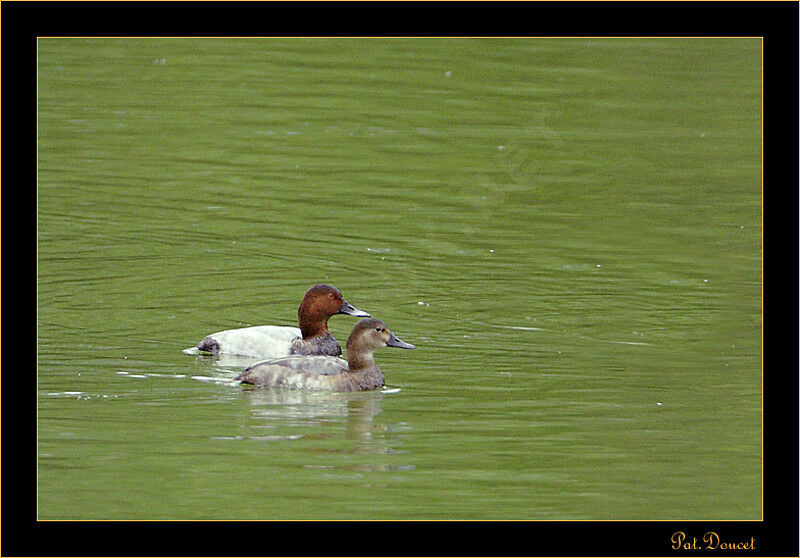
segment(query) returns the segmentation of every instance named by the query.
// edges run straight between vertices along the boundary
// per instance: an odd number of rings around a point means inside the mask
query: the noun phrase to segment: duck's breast
[[[295,339],[291,344],[290,353],[293,355],[315,355],[338,356],[342,356],[342,349],[332,334],[329,333],[325,335],[306,340],[301,338]]]

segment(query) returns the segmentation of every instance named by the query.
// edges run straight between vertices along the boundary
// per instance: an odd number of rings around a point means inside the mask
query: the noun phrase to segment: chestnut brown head
[[[310,288],[306,293],[298,310],[298,317],[301,331],[304,339],[329,333],[327,326],[327,319],[337,314],[346,314],[356,317],[369,317],[368,313],[355,308],[345,300],[338,289],[330,285],[324,284],[319,284]]]

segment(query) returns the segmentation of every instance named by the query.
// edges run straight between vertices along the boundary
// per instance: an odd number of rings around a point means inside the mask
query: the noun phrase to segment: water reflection
[[[407,453],[393,446],[401,442],[402,433],[411,430],[407,423],[392,425],[378,423],[375,419],[381,412],[381,403],[386,396],[396,392],[396,390],[348,393],[308,392],[244,387],[241,396],[252,405],[250,419],[244,428],[289,431],[285,434],[277,435],[256,434],[245,437],[250,440],[272,441],[283,440],[304,440],[302,451],[313,455],[348,456],[372,456],[401,455]],[[304,469],[341,469],[364,472],[414,470],[415,465],[370,461],[369,462],[347,463],[302,463]]]
[[[254,362],[254,358],[223,354],[197,356],[197,362],[204,365],[211,364],[209,376],[192,376],[196,379],[230,385],[241,392],[241,397],[251,405],[249,420],[240,427],[247,431],[256,431],[249,435],[217,436],[216,440],[244,440],[270,442],[303,440],[302,451],[306,454],[341,456],[381,456],[406,454],[404,450],[394,447],[411,427],[405,422],[389,425],[376,422],[375,417],[381,413],[381,403],[385,397],[400,392],[399,388],[388,388],[378,391],[347,393],[316,392],[263,388],[241,385],[233,379],[246,367]],[[414,471],[415,465],[368,462],[340,464],[302,464],[305,469],[344,469],[360,471]]]

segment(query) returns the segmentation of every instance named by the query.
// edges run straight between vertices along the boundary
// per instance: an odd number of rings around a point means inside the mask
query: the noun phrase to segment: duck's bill
[[[390,338],[387,342],[387,346],[392,347],[407,349],[413,349],[417,348],[413,345],[405,342],[401,340],[392,334]]]
[[[339,313],[344,314],[350,315],[356,317],[370,317],[370,314],[356,308],[351,305],[346,301],[344,301],[341,309]]]

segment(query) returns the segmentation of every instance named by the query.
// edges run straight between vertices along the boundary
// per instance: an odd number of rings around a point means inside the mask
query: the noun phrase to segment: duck
[[[372,317],[359,320],[346,342],[347,360],[334,356],[310,355],[302,356],[298,355],[258,362],[246,368],[235,380],[244,384],[250,384],[260,387],[275,387],[313,391],[350,392],[375,390],[385,386],[385,377],[373,358],[374,351],[383,347],[393,347],[405,349],[415,349],[414,345],[401,340],[391,332],[382,320]]]
[[[321,355],[337,357],[342,355],[342,348],[328,328],[328,318],[338,314],[344,314],[356,317],[369,317],[370,314],[354,307],[346,301],[337,288],[327,284],[317,284],[308,289],[303,298],[298,309],[299,328],[283,326],[265,325],[226,330],[210,334],[194,346],[184,350],[185,354],[221,354],[234,355],[264,359],[277,358],[292,355]]]

